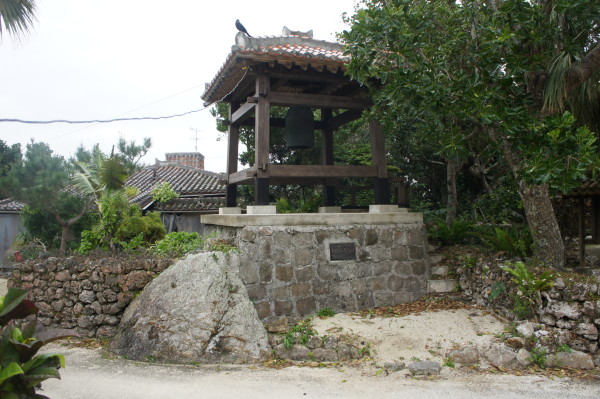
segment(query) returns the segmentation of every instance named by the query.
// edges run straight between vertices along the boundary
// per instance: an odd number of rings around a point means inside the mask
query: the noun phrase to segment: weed
[[[488,297],[490,301],[494,301],[496,299],[503,293],[506,291],[506,286],[501,282],[496,282],[492,287],[491,293],[490,293],[489,297]]]
[[[568,345],[564,344],[563,345],[559,345],[556,349],[556,352],[565,352],[569,353],[572,352],[572,348]]]
[[[446,358],[443,365],[447,367],[454,368],[455,366],[455,362],[450,358]]]
[[[323,307],[325,308],[320,309],[317,314],[320,317],[332,317],[335,315],[335,311],[328,307]]]
[[[545,349],[539,348],[533,348],[531,351],[531,359],[533,363],[537,365],[541,368],[545,368],[547,363],[547,353]]]
[[[359,357],[370,356],[371,354],[371,348],[370,343],[367,343],[365,346],[361,347],[358,351]]]
[[[299,344],[306,345],[311,336],[315,335],[316,331],[311,327],[310,323],[310,319],[306,319],[301,321],[290,329],[285,335],[283,339],[283,344],[285,348],[289,349],[295,344]]]

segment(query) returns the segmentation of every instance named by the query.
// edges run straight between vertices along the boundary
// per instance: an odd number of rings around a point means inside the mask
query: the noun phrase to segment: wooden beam
[[[377,177],[377,171],[374,166],[352,166],[330,165],[272,165],[269,166],[269,173],[270,177],[295,177],[318,178],[354,177]]]
[[[250,103],[247,102],[237,109],[230,117],[230,124],[238,125],[242,123],[248,117],[253,113],[256,106],[256,104]]]
[[[327,128],[334,130],[337,129],[345,124],[360,118],[362,115],[362,110],[348,110],[334,117],[327,122]]]
[[[233,173],[229,174],[228,179],[228,184],[247,184],[252,181],[256,173],[256,167],[251,167],[253,168],[249,168]]]
[[[277,92],[271,92],[269,96],[270,104],[276,106],[302,106],[314,108],[358,109],[361,110],[370,107],[372,104],[371,100],[367,98],[324,95],[320,94],[290,93]]]
[[[285,118],[270,118],[270,126],[278,128],[285,128]],[[251,117],[246,119],[243,123],[239,124],[240,127],[255,127],[255,117]],[[324,124],[320,121],[314,121],[314,126],[316,130],[322,130],[325,128]],[[226,125],[228,123],[223,123]]]

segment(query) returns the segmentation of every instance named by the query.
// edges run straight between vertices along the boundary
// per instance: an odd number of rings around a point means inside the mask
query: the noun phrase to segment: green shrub
[[[42,382],[50,378],[60,378],[58,369],[65,366],[64,355],[49,353],[37,355],[38,350],[43,346],[53,341],[70,336],[78,336],[75,332],[70,330],[46,329],[36,319],[29,323],[22,329],[15,327],[11,321],[21,319],[37,313],[38,309],[32,301],[25,299],[28,291],[10,288],[5,297],[0,297],[0,324],[2,331],[0,342],[0,397],[8,399],[33,398],[46,398],[34,392]]]
[[[204,237],[195,232],[190,233],[188,232],[174,232],[166,235],[163,239],[156,242],[151,248],[153,252],[159,256],[169,257],[168,256],[180,257],[188,253],[200,250],[203,248],[205,241]]]
[[[513,305],[516,316],[522,319],[533,315],[533,305],[541,303],[541,292],[550,289],[554,283],[555,276],[552,271],[546,270],[536,274],[528,269],[527,265],[523,262],[519,261],[503,267],[503,269],[512,275],[512,281],[516,284],[517,292],[513,297]]]
[[[493,232],[489,234],[479,233],[477,235],[483,242],[486,245],[492,249],[505,252],[508,256],[525,257],[531,255],[532,251],[533,242],[529,228],[514,226],[509,229],[503,229],[498,227],[494,228]]]
[[[472,236],[473,222],[468,219],[456,218],[449,227],[445,222],[439,222],[429,231],[429,237],[433,240],[445,245],[453,245],[466,243]]]

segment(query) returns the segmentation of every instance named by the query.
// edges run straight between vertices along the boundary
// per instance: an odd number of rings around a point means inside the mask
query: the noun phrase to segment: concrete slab
[[[269,215],[263,214],[229,215],[201,215],[201,223],[212,225],[216,225],[233,227],[256,226],[281,226],[285,225],[298,226],[320,225],[324,226],[357,225],[407,224],[423,223],[423,217],[422,213],[397,212],[395,213],[306,213],[284,214],[273,214]]]

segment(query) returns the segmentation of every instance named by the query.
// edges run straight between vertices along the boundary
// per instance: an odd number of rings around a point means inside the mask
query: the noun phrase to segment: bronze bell
[[[286,117],[285,138],[287,147],[291,149],[305,149],[314,147],[315,136],[314,133],[314,124],[313,113],[311,109],[306,107],[291,107],[288,111]]]

